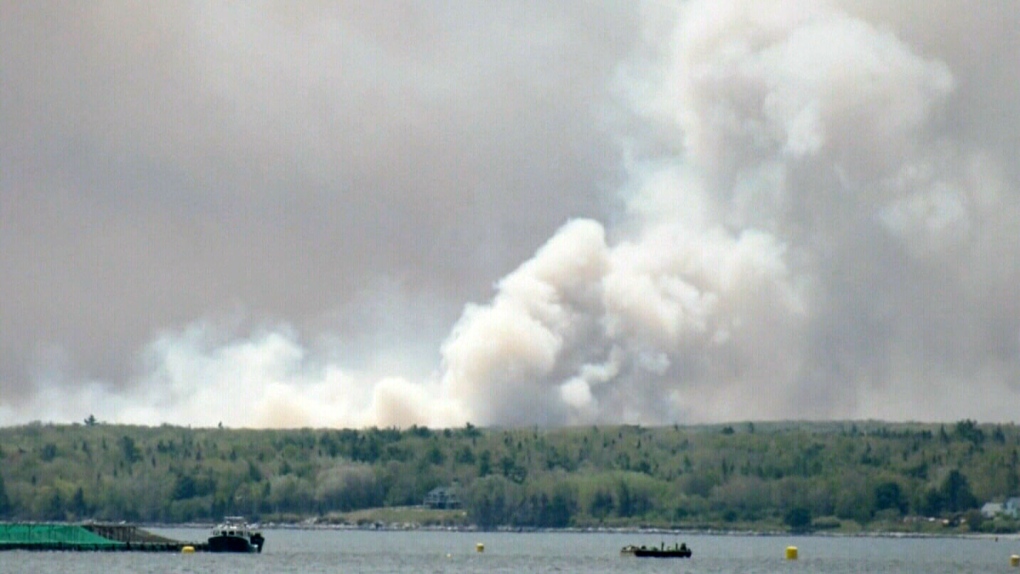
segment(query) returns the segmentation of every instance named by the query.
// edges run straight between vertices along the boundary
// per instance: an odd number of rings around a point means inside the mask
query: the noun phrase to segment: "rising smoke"
[[[1015,264],[993,272],[985,249],[1009,245],[1017,226],[1017,200],[992,151],[953,138],[950,101],[959,87],[948,64],[899,39],[893,31],[819,2],[710,2],[685,5],[658,91],[638,105],[683,144],[681,154],[635,169],[636,190],[628,199],[628,221],[606,242],[603,226],[587,220],[567,224],[541,251],[500,283],[493,304],[468,308],[444,349],[443,391],[476,420],[504,423],[572,424],[609,421],[659,424],[673,422],[774,418],[1011,416],[984,398],[1011,392],[1017,381],[1018,319],[1009,284],[1016,280]]]
[[[570,425],[594,423],[658,424],[795,418],[1012,419],[1009,399],[1017,397],[1020,369],[1020,217],[1016,167],[1010,164],[1017,136],[1000,124],[1015,125],[1015,86],[1000,77],[1019,54],[1018,44],[1017,9],[1010,4],[911,3],[915,10],[862,3],[717,1],[683,3],[670,42],[655,67],[641,61],[620,78],[641,74],[642,89],[625,88],[643,131],[655,140],[635,143],[620,212],[611,224],[584,218],[569,221],[530,258],[497,282],[491,302],[467,305],[441,348],[438,371],[418,378],[355,370],[305,346],[291,329],[271,329],[224,344],[204,322],[158,339],[146,348],[146,375],[129,391],[111,393],[100,381],[82,385],[76,404],[105,404],[105,418],[137,422],[163,421],[256,426],[351,425]],[[35,397],[38,408],[64,389]],[[0,421],[14,417],[0,402]]]

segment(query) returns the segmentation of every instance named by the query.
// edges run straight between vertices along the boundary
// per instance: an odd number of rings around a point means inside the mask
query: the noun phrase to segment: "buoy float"
[[[798,548],[795,546],[789,546],[786,548],[785,555],[787,560],[798,560]]]
[[[480,553],[484,552],[484,544],[479,542],[479,543],[476,544],[476,552]]]
[[[1012,567],[1016,567],[1020,566],[1020,555],[1014,554],[1010,556],[1010,564]]]
[[[187,546],[182,547],[181,552],[187,554],[193,553],[195,552],[195,548],[191,545],[187,545]]]

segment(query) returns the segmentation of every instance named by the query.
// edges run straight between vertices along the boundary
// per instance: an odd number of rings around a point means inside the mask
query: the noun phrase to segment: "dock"
[[[186,547],[195,552],[208,551],[208,543],[179,541],[160,536],[133,525],[92,523],[74,524],[46,523],[0,523],[0,551],[80,551],[103,552],[184,552]]]

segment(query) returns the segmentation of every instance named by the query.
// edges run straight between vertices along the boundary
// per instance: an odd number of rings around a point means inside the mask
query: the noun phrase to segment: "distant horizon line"
[[[347,426],[311,426],[277,427],[233,426],[220,424],[210,426],[162,422],[158,424],[144,424],[96,420],[90,424],[86,420],[65,422],[35,420],[14,424],[0,424],[0,429],[9,429],[25,427],[87,427],[96,426],[144,428],[178,428],[194,430],[241,430],[264,431],[339,430],[369,431],[374,430],[394,430],[402,432],[422,429],[435,432],[450,431],[462,431],[467,429],[488,430],[548,430],[594,428],[622,428],[655,429],[674,428],[731,430],[735,432],[753,432],[758,425],[769,427],[840,425],[927,426],[935,427],[963,423],[969,423],[981,426],[1017,426],[1017,421],[981,421],[968,418],[949,420],[892,420],[868,418],[864,419],[780,419],[746,420],[719,422],[643,424],[617,422],[570,425],[476,425],[470,422],[462,426],[431,426],[414,424],[403,426],[396,425],[382,426],[375,425],[359,427]]]

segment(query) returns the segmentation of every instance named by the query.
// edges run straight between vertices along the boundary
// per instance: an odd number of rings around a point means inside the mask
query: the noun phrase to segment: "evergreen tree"
[[[6,491],[3,476],[0,474],[0,518],[7,517],[11,511],[11,504]]]
[[[942,486],[941,491],[942,499],[945,505],[945,509],[951,512],[957,512],[967,510],[976,507],[978,504],[977,500],[971,490],[966,476],[954,469],[950,472]]]
[[[810,529],[812,518],[810,510],[805,507],[796,507],[788,510],[784,517],[784,521],[793,532],[802,532]]]
[[[78,518],[83,517],[89,512],[84,498],[84,491],[82,487],[79,487],[73,496],[70,509]]]

